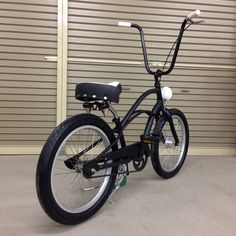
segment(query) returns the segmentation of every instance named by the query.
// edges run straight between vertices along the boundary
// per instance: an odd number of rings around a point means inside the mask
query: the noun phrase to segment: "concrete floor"
[[[142,172],[133,174],[129,176],[127,185],[114,194],[112,198],[113,203],[107,202],[103,208],[93,217],[84,223],[73,227],[60,225],[50,220],[44,213],[40,206],[36,195],[35,186],[35,170],[37,161],[37,157],[27,156],[0,156],[0,235],[7,236],[12,235],[48,235],[85,236],[99,235],[104,236],[109,235],[127,235],[131,236],[146,235],[150,236],[154,235],[167,236],[171,235],[180,236],[208,236],[212,235],[217,236],[236,236],[236,157],[189,157],[180,173],[172,179],[164,180],[157,176],[150,165]]]

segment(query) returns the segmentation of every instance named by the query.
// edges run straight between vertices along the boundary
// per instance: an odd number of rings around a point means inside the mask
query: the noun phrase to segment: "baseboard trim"
[[[41,151],[42,147],[40,146],[0,146],[0,154],[3,155],[23,155],[21,154],[38,155]]]
[[[192,147],[194,148],[189,148],[188,155],[208,156],[236,156],[236,148],[214,147]]]

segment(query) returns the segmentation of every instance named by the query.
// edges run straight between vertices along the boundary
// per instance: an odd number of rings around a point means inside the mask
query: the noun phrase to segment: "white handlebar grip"
[[[129,22],[118,22],[118,26],[127,27],[131,27],[131,23]]]
[[[194,18],[198,17],[200,14],[201,13],[200,10],[197,10],[193,12],[188,15],[187,18],[188,20],[192,20]]]

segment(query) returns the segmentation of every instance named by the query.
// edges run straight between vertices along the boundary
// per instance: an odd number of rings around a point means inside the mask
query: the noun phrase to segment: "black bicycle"
[[[119,82],[114,82],[109,84],[93,83],[83,83],[77,84],[75,92],[76,99],[83,101],[83,106],[88,113],[76,115],[67,119],[54,130],[46,142],[41,152],[37,167],[36,182],[38,197],[43,208],[50,218],[60,223],[71,225],[80,223],[95,214],[104,204],[113,190],[117,187],[122,176],[134,171],[141,171],[146,165],[148,156],[151,156],[152,164],[157,174],[164,178],[170,178],[177,174],[184,162],[187,154],[189,142],[189,130],[187,121],[183,113],[177,109],[169,109],[165,107],[164,102],[172,97],[171,89],[167,87],[161,88],[160,80],[162,76],[170,73],[174,67],[184,31],[194,23],[193,18],[199,16],[200,10],[191,13],[182,23],[179,34],[175,43],[175,49],[169,69],[152,71],[149,66],[146,50],[143,31],[139,25],[125,22],[119,22],[120,26],[132,27],[139,30],[144,58],[145,67],[148,73],[153,75],[155,80],[154,88],[143,93],[132,106],[124,118],[120,119],[112,105],[112,102],[118,103],[122,88]],[[130,122],[142,114],[146,114],[148,118],[143,132],[140,137],[140,141],[127,145],[123,132]],[[114,130],[101,118],[89,113],[93,110],[103,111],[108,110],[112,113],[115,126]],[[157,98],[152,110],[138,110],[139,104],[151,94],[155,94]],[[134,164],[130,172],[129,163]]]

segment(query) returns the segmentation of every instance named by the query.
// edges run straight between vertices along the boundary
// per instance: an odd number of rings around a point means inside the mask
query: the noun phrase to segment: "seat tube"
[[[120,143],[123,148],[124,146],[125,148],[126,144],[124,136],[122,129],[122,124],[121,126],[120,118],[117,113],[113,106],[110,103],[109,105],[109,109],[111,112],[114,118],[113,119],[114,124],[115,122],[117,132],[118,132],[119,135],[120,133]]]
[[[116,111],[112,105],[113,104],[109,103],[109,110],[110,110],[112,114],[115,119],[118,119],[119,117]]]

